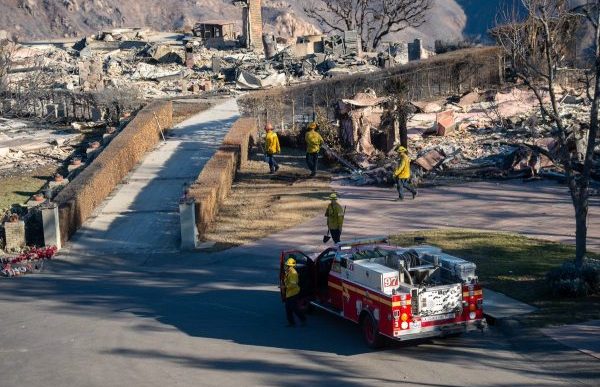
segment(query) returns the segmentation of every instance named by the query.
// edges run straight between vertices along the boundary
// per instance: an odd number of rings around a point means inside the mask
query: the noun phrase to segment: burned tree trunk
[[[400,142],[401,146],[402,146],[408,149],[408,118],[405,109],[401,109],[401,111],[399,115],[399,128]]]

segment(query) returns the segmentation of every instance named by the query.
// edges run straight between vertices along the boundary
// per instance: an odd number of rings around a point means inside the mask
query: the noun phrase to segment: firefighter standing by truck
[[[324,141],[320,134],[317,131],[316,133],[317,125],[314,121],[308,125],[308,130],[305,135],[305,140],[307,149],[306,152],[306,157],[307,165],[311,172],[310,175],[312,177],[316,176],[318,165],[318,161],[319,153]]]
[[[331,202],[330,203],[326,210],[325,215],[327,218],[327,223],[328,229],[334,242],[335,243],[339,243],[341,239],[341,236],[345,213],[345,209],[337,202],[338,197],[336,193],[332,193],[329,198]]]
[[[288,327],[295,327],[294,313],[299,318],[303,327],[306,323],[306,317],[299,307],[299,295],[300,291],[298,274],[295,268],[296,264],[296,260],[291,257],[286,260],[285,267],[284,285],[285,287],[285,305],[286,315],[288,322]]]
[[[397,150],[400,158],[398,166],[394,173],[395,184],[399,196],[397,200],[403,201],[404,197],[403,191],[404,187],[412,193],[413,199],[417,196],[417,192],[416,188],[412,187],[410,183],[411,172],[410,167],[410,159],[407,153],[407,149],[403,146],[399,146]]]
[[[267,123],[265,127],[266,134],[265,139],[265,153],[270,170],[271,175],[272,174],[279,170],[280,167],[275,159],[275,154],[281,153],[280,145],[279,140],[277,134],[273,131],[273,127],[271,123]]]

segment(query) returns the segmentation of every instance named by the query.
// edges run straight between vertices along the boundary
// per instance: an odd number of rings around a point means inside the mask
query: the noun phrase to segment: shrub
[[[571,261],[565,262],[559,267],[551,270],[546,276],[552,291],[553,295],[568,297],[582,297],[594,294],[600,294],[600,260],[586,259],[580,269]]]

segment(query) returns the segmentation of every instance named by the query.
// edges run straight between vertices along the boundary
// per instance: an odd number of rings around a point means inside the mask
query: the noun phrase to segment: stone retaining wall
[[[142,109],[130,123],[123,130],[103,151],[92,163],[58,194],[55,200],[59,207],[60,231],[63,243],[69,239],[93,213],[96,208],[107,198],[114,189],[141,160],[148,151],[152,150],[161,139],[157,119],[162,129],[173,127],[173,110],[171,102],[157,101]]]
[[[201,238],[216,217],[220,206],[230,192],[237,171],[244,167],[248,160],[249,152],[258,132],[256,122],[253,118],[242,118],[235,122],[224,139],[221,147],[206,164],[194,184],[189,187],[187,198],[195,202],[196,212],[196,225]]]

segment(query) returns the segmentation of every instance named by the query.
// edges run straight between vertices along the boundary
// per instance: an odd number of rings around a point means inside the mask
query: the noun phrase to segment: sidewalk
[[[587,354],[599,360],[600,360],[600,320],[595,320],[584,323],[572,325],[567,325],[558,327],[541,329],[542,333],[548,336],[564,345]]]
[[[143,161],[126,179],[105,202],[96,216],[88,221],[75,235],[68,247],[72,256],[76,256],[78,252],[129,253],[133,256],[143,252],[168,252],[175,253],[179,251],[179,214],[178,204],[184,184],[193,181],[221,143],[222,139],[239,115],[235,99],[230,99],[181,123],[169,131],[167,139],[145,157]]]

